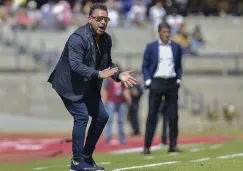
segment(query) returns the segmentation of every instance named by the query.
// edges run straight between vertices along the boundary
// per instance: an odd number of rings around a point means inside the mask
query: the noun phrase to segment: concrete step
[[[2,70],[6,69],[9,70],[13,69],[13,70],[17,68],[22,69],[31,69],[35,68],[35,64],[33,60],[33,59],[30,58],[25,55],[13,55],[9,54],[7,55],[1,56],[0,59],[0,69]]]

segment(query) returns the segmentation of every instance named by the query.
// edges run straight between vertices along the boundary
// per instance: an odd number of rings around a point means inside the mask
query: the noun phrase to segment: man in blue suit
[[[104,168],[96,165],[92,157],[97,142],[108,120],[108,114],[101,99],[100,89],[101,89],[103,79],[111,77],[117,82],[122,81],[126,87],[136,85],[137,80],[130,75],[131,71],[120,72],[116,66],[112,63],[111,54],[111,49],[112,43],[111,38],[105,31],[109,21],[107,7],[99,2],[91,6],[87,24],[79,28],[68,38],[61,56],[54,70],[48,80],[61,98],[66,108],[73,117],[74,119],[74,124],[72,134],[72,148],[73,154],[70,171],[104,170]],[[92,121],[88,131],[85,144],[84,145],[85,133],[89,117],[90,115],[92,117]]]
[[[170,40],[171,32],[171,28],[165,21],[158,25],[159,40],[149,43],[146,48],[143,59],[142,69],[145,85],[149,90],[149,110],[146,125],[145,141],[143,154],[149,154],[158,119],[158,112],[161,102],[163,95],[165,102],[165,116],[168,116],[169,122],[169,133],[170,143],[169,147],[168,152],[182,152],[177,148],[178,126],[178,92],[180,85],[182,74],[182,49],[179,44],[175,43],[174,41]]]

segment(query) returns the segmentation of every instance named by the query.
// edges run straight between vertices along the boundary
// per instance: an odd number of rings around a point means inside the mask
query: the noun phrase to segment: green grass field
[[[231,142],[226,142],[222,144],[201,145],[185,146],[181,146],[183,153],[176,155],[168,154],[165,147],[161,147],[161,149],[152,151],[152,155],[142,155],[138,152],[134,153],[120,154],[113,154],[109,153],[103,154],[96,154],[94,157],[97,163],[105,167],[107,171],[120,171],[124,170],[139,171],[193,171],[197,170],[202,171],[243,171],[243,141],[233,141]],[[15,164],[0,164],[0,171],[32,171],[36,170],[51,171],[65,171],[69,170],[70,158],[58,158],[42,161],[37,161],[29,163]]]

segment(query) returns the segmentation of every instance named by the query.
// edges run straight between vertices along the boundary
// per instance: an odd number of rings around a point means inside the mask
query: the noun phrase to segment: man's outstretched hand
[[[118,67],[110,68],[109,66],[109,68],[102,70],[99,75],[99,78],[104,79],[114,75],[118,70]]]
[[[130,73],[131,73],[135,72],[131,70],[129,71],[125,71],[120,73],[119,75],[119,79],[123,82],[126,87],[133,87],[133,85],[136,85],[137,81],[135,78],[130,75]]]

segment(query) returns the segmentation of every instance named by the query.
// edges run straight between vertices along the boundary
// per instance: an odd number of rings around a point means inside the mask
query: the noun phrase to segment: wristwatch
[[[98,78],[100,78],[101,71],[99,71],[98,74]]]

